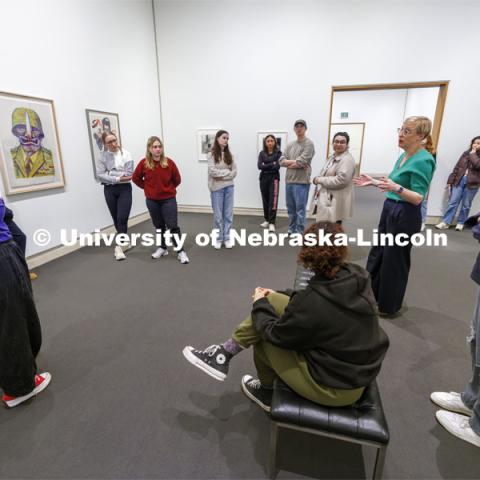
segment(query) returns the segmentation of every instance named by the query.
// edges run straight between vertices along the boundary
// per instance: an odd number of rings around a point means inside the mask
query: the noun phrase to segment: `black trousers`
[[[4,221],[9,229],[13,239],[17,244],[22,252],[24,257],[26,252],[26,240],[27,242],[26,236],[24,233],[13,220],[14,215],[12,211],[7,206],[5,210]]]
[[[275,224],[278,204],[279,186],[279,182],[280,176],[278,172],[266,173],[262,172],[260,176],[260,187],[262,198],[264,214],[264,218],[268,223]]]
[[[27,265],[24,257],[17,244],[13,240],[0,244],[0,388],[7,394],[13,396],[22,396],[34,390],[34,378],[37,368],[35,359],[40,349],[42,340],[40,323],[34,302],[32,289]]]
[[[153,223],[156,229],[162,232],[169,230],[171,234],[176,234],[180,236],[181,232],[178,226],[178,214],[176,198],[174,197],[163,200],[157,200],[146,198],[146,205],[149,211]],[[163,234],[161,237],[161,248],[167,248]],[[173,236],[172,240],[176,249],[178,244]],[[183,250],[183,248],[177,252]]]
[[[368,258],[366,268],[371,274],[372,287],[380,312],[391,314],[398,312],[401,308],[407,285],[410,267],[411,243],[406,246],[375,246],[371,248]],[[410,236],[421,231],[421,205],[416,206],[410,203],[386,199],[382,211],[378,228],[379,233],[390,233],[394,235],[404,233]]]
[[[132,188],[130,183],[119,183],[121,184],[108,185],[104,185],[104,193],[107,205],[113,220],[117,233],[127,233],[128,227],[128,221],[132,204]]]

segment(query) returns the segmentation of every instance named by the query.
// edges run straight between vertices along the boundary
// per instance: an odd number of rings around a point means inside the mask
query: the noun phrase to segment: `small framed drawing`
[[[119,115],[115,113],[94,110],[86,109],[87,126],[88,130],[93,168],[95,178],[98,180],[96,176],[96,163],[100,158],[104,148],[102,141],[102,134],[106,132],[110,132],[116,135],[119,144],[121,145],[121,139],[119,121]]]
[[[257,133],[257,153],[258,155],[263,148],[263,144],[264,138],[268,135],[272,135],[276,138],[277,144],[278,149],[283,152],[286,148],[288,135],[287,132],[277,131],[262,131]]]
[[[360,169],[362,157],[365,123],[332,123],[330,127],[330,136],[328,150],[328,158],[332,152],[332,141],[335,134],[339,132],[347,132],[350,138],[349,150],[355,161],[356,168],[355,169],[355,174],[357,177],[360,173]]]
[[[39,98],[3,92],[0,92],[0,169],[4,184],[6,195],[9,195],[65,187],[64,174],[53,100]]]
[[[197,129],[198,160],[202,162],[207,161],[207,155],[211,150],[213,146],[216,133],[221,129]]]

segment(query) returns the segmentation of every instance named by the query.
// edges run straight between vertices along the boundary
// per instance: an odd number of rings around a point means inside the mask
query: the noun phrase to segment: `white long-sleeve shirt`
[[[103,151],[100,158],[96,164],[96,173],[97,177],[102,183],[109,184],[114,184],[119,183],[121,176],[132,176],[134,169],[134,163],[130,154],[126,149],[119,150],[114,153],[107,151]]]

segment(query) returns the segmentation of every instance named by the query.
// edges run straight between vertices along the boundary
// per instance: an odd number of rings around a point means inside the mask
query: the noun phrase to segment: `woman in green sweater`
[[[399,130],[398,145],[405,151],[400,156],[389,176],[376,179],[364,174],[353,181],[358,187],[374,186],[385,192],[386,196],[378,228],[379,234],[407,235],[407,239],[421,230],[421,204],[429,188],[436,165],[433,156],[424,148],[425,140],[429,139],[432,126],[430,119],[420,116],[407,117]],[[373,291],[377,302],[380,314],[389,316],[397,314],[401,308],[406,289],[410,267],[410,254],[412,245],[409,241],[407,245],[375,246],[370,250],[366,268],[371,274]]]

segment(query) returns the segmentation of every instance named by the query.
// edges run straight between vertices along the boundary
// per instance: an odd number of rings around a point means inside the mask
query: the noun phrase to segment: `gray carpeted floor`
[[[211,215],[180,214],[180,226],[188,234],[187,249],[192,263],[182,266],[172,254],[159,260],[150,259],[151,248],[135,247],[124,262],[114,262],[112,248],[86,248],[37,269],[40,278],[33,283],[45,340],[38,362],[41,369],[53,372],[52,385],[33,402],[12,410],[0,409],[0,478],[86,478],[90,479],[135,478],[187,479],[265,478],[269,435],[269,418],[239,392],[241,374],[255,372],[250,351],[236,357],[228,379],[222,384],[203,374],[184,360],[181,351],[186,344],[202,347],[227,339],[234,324],[248,314],[253,288],[258,285],[274,288],[291,287],[295,270],[296,248],[245,247],[219,251],[194,245],[194,234],[210,230]],[[451,232],[447,248],[416,248],[406,302],[408,309],[399,319],[381,321],[392,342],[379,381],[392,436],[383,477],[387,479],[427,478],[468,479],[480,478],[480,450],[449,435],[434,419],[435,406],[428,400],[431,390],[461,390],[469,375],[469,360],[465,342],[475,297],[475,285],[468,277],[479,246],[469,232]],[[368,478],[371,474],[373,452],[351,445],[294,433],[283,433],[280,438],[280,478]],[[361,225],[376,226],[382,201],[377,191],[358,191],[355,220],[347,225],[348,232]],[[259,232],[260,217],[236,216],[235,227]],[[369,248],[356,246],[351,253],[351,259],[364,266]],[[287,219],[279,219],[280,231],[286,231]],[[134,230],[151,231],[149,222]]]

